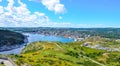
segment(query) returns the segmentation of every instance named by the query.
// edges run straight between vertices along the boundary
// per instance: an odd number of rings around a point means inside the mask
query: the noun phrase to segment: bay
[[[72,42],[75,41],[71,38],[68,38],[55,36],[47,36],[39,34],[26,33],[22,33],[27,36],[29,37],[27,37],[28,41],[27,45],[33,42],[40,41],[56,41],[64,43],[68,42]],[[21,49],[25,48],[24,43],[23,46],[22,46],[18,48],[6,51],[4,51],[0,52],[0,54],[18,54],[23,50]]]

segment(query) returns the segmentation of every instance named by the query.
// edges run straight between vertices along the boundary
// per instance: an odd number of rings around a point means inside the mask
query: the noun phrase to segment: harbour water
[[[27,33],[22,33],[27,36],[29,37],[27,37],[28,41],[26,45],[33,42],[38,41],[56,41],[63,42],[63,43],[75,41],[71,38],[68,38],[55,36],[47,36],[39,34],[35,34]],[[24,45],[18,48],[16,48],[11,50],[5,51],[0,52],[0,54],[19,54],[25,46]]]

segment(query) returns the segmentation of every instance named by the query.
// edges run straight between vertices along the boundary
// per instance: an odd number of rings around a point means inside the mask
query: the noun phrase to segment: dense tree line
[[[4,46],[8,46],[18,44],[24,43],[24,38],[25,38],[22,34],[15,32],[7,30],[0,30],[0,47]]]

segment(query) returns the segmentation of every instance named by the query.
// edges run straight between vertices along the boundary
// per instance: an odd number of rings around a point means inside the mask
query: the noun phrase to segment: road
[[[90,58],[83,55],[79,54],[79,56],[82,56],[87,59],[93,62],[94,63],[95,63],[101,66],[105,66],[105,65],[94,60]],[[61,49],[64,49],[56,43],[54,44]]]
[[[56,43],[54,44],[61,49],[64,49]]]
[[[8,60],[0,59],[0,62],[3,62],[5,66],[15,66]]]
[[[90,58],[83,55],[79,54],[79,56],[82,56],[87,59],[93,62],[94,63],[95,63],[101,66],[105,66],[105,65],[94,60]]]

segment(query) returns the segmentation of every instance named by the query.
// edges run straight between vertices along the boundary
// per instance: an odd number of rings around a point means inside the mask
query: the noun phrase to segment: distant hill
[[[22,34],[15,32],[7,30],[0,30],[0,47],[5,46],[11,46],[12,45],[24,43],[24,36]]]

